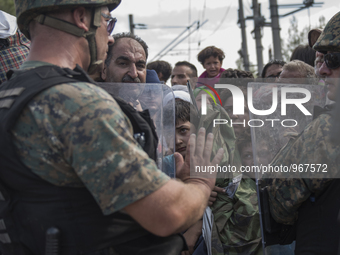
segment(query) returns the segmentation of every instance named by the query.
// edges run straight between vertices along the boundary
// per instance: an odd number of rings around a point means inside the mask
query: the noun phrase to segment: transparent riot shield
[[[120,98],[127,102],[137,110],[141,112],[141,115],[145,116],[145,111],[148,110],[158,138],[158,145],[156,149],[157,153],[157,164],[159,169],[160,169],[171,177],[175,177],[175,163],[173,155],[175,146],[175,123],[174,96],[171,88],[163,84],[154,84],[156,83],[148,84],[126,83],[98,83],[99,86],[104,89],[115,98]],[[135,133],[134,135],[136,140],[143,144],[144,136],[146,134]],[[166,96],[167,101],[164,100]]]
[[[232,97],[230,90],[234,89],[241,79],[220,79],[219,83],[213,87],[202,79],[199,79],[198,85],[202,85],[194,90],[195,99],[198,110],[201,115],[199,125],[205,127],[207,131],[214,134],[214,146],[216,150],[220,148],[224,148],[224,154],[220,163],[216,168],[217,174],[216,185],[226,191],[217,194],[216,202],[210,207],[214,218],[210,220],[211,216],[203,218],[204,231],[204,235],[206,246],[211,248],[210,254],[225,252],[227,251],[233,254],[261,254],[261,236],[257,205],[257,196],[255,182],[251,179],[244,176],[240,171],[241,163],[237,147],[235,134],[243,133],[244,129],[238,129],[239,132],[235,132],[232,123],[236,118],[228,113],[230,109],[226,107],[230,95]],[[245,108],[242,101],[242,109]]]
[[[258,83],[250,83],[248,86],[248,105],[250,113],[250,119],[248,124],[250,126],[251,132],[255,166],[268,166],[271,162],[276,154],[292,139],[298,136],[313,119],[313,112],[317,110],[316,106],[321,108],[325,106],[326,98],[325,88],[321,85],[297,84],[286,84],[278,83],[274,84]],[[266,171],[258,171],[260,180],[262,177],[262,173],[266,173]],[[280,177],[279,175],[275,176],[265,175],[269,177]],[[294,176],[289,177],[294,179]]]
[[[262,239],[264,254],[294,254],[295,225],[285,225],[276,223],[272,217],[271,218],[268,194],[266,190],[266,180],[270,180],[270,178],[287,178],[302,177],[297,171],[288,168],[292,166],[275,166],[271,165],[272,160],[277,156],[287,143],[293,142],[305,128],[313,119],[314,106],[324,107],[326,100],[325,86],[319,85],[302,84],[298,82],[288,84],[276,83],[271,84],[265,83],[252,83],[248,84],[248,105],[250,113],[250,118],[248,124],[251,130],[251,135],[254,163],[254,167],[248,169],[255,173],[257,185],[261,225]]]

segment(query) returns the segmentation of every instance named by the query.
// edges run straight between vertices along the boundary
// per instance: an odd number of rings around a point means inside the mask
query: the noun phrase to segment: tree
[[[245,70],[244,67],[244,60],[242,54],[240,54],[241,50],[239,50],[239,53],[240,57],[235,61],[237,68],[237,69],[241,70]],[[249,71],[253,73],[254,76],[257,76],[256,69],[255,70],[255,66],[251,61],[249,64],[250,66]]]
[[[288,30],[288,38],[286,44],[282,39],[281,41],[282,49],[283,61],[284,59],[287,63],[288,62],[293,51],[298,45],[301,45],[308,44],[308,32],[309,32],[311,28],[309,26],[305,26],[301,31],[299,31],[298,26],[298,22],[295,16],[294,15],[290,21],[291,26]],[[325,25],[325,17],[320,15],[319,20],[319,25],[315,27],[317,27],[322,29]]]
[[[235,61],[237,68],[238,69],[243,70],[244,66],[243,68],[243,58],[240,54],[240,57]]]
[[[15,16],[16,15],[15,11],[15,7],[14,0],[0,0],[0,2],[1,10]]]

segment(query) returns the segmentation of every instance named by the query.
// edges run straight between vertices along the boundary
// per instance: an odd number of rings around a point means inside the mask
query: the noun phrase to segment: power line
[[[202,12],[202,20],[201,18],[200,22],[203,22],[205,17],[206,4],[206,0],[204,0],[204,2]],[[199,34],[198,39],[198,46],[200,46],[201,40],[201,34],[199,30],[198,31]]]
[[[190,40],[190,26],[188,30],[188,36],[189,34],[188,39],[188,61],[190,62],[191,53]],[[190,25],[191,21],[191,0],[189,0],[189,6],[188,21],[188,25]]]
[[[205,18],[206,2],[206,0],[204,0],[203,10],[202,13],[202,17],[201,21],[203,21]]]
[[[160,59],[173,49],[179,44],[183,41],[194,32],[196,31],[207,22],[209,21],[207,20],[206,20],[202,23],[201,23],[198,21],[196,21],[172,41],[155,56],[151,61],[155,60],[154,59],[158,60]],[[188,35],[181,39],[180,39],[184,33],[192,27],[195,23],[197,23],[197,27],[192,30]],[[171,48],[168,47],[172,46],[171,47]]]
[[[232,2],[228,7],[226,11],[226,12],[221,20],[221,21],[217,26],[213,32],[208,36],[202,40],[200,41],[204,41],[210,37],[215,33],[218,31],[218,30],[222,25],[228,14],[232,4]]]
[[[139,23],[135,24],[134,23],[134,28],[137,29],[174,29],[185,28],[188,26],[164,26],[150,25]]]

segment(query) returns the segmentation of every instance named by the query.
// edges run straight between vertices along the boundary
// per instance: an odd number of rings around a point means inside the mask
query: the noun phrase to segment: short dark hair
[[[135,40],[143,47],[146,57],[147,60],[148,56],[148,47],[146,43],[139,37],[130,33],[131,32],[126,32],[128,33],[120,33],[112,35],[112,38],[113,36],[115,42],[111,45],[110,44],[109,49],[107,55],[107,59],[105,60],[105,64],[108,66],[110,64],[112,57],[112,50],[118,41],[123,38],[130,38]]]
[[[286,64],[286,62],[282,60],[276,59],[272,59],[274,60],[269,61],[264,67],[262,71],[261,76],[263,78],[265,78],[265,75],[268,68],[272,65],[276,64],[282,66],[285,64]]]
[[[227,69],[221,73],[220,79],[225,78],[254,78],[254,77],[252,73],[253,72],[247,71],[236,69],[229,68]]]
[[[186,61],[180,61],[176,63],[175,66],[175,67],[182,66],[186,66],[190,68],[192,72],[192,74],[188,76],[191,78],[196,77],[198,77],[197,70],[197,68],[195,67],[196,66]]]
[[[187,122],[188,121],[194,125],[196,128],[199,122],[199,115],[197,111],[191,103],[180,99],[175,99],[175,124],[177,125],[179,121]],[[174,118],[172,117],[173,111],[173,107],[172,103],[169,102],[164,108],[164,116],[165,122],[171,121]],[[190,118],[192,117],[193,119]]]
[[[225,57],[225,56],[224,52],[220,49],[214,46],[208,46],[200,52],[199,53],[197,57],[198,61],[203,65],[204,65],[205,58],[206,59],[212,56],[214,57],[218,57],[222,65],[223,60]]]
[[[165,61],[159,60],[157,61],[151,62],[147,64],[147,69],[154,70],[155,70],[157,74],[160,73],[161,73],[165,82],[169,79],[170,76],[172,71],[172,67],[170,63],[169,63]]]
[[[196,128],[199,122],[198,113],[194,107],[191,103],[180,99],[176,99],[175,102],[175,120],[176,126],[180,120],[185,122],[188,121],[194,125]]]
[[[313,67],[314,67],[314,63],[316,58],[315,50],[314,50],[307,44],[305,45],[300,45],[295,48],[291,55],[290,60],[290,61],[295,60],[300,60],[308,64]]]
[[[184,122],[189,121],[190,121],[190,103],[186,101],[182,100],[175,100],[175,118],[176,126],[180,120]]]

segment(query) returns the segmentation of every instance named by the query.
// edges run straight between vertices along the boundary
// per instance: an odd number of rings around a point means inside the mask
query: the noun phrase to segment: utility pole
[[[133,36],[134,34],[134,28],[135,26],[133,20],[133,15],[131,14],[129,14],[129,22],[130,32]]]
[[[239,0],[239,19],[238,23],[240,23],[242,39],[242,45],[241,54],[240,54],[243,59],[243,64],[246,71],[249,71],[250,69],[249,59],[247,47],[246,28],[245,20],[244,16],[243,7],[243,0]]]
[[[277,59],[282,59],[281,40],[280,33],[279,18],[278,9],[277,0],[269,0],[270,2],[271,21],[272,33],[273,40],[274,58]]]
[[[257,65],[258,69],[258,73],[260,73],[263,67],[263,54],[262,56],[263,49],[261,39],[261,27],[267,26],[272,28],[273,47],[274,53],[274,59],[282,59],[282,54],[281,43],[279,19],[308,8],[313,7],[320,7],[324,2],[319,2],[315,3],[314,0],[303,0],[303,4],[286,4],[278,5],[276,0],[269,0],[270,6],[271,18],[271,22],[265,22],[265,18],[261,14],[261,6],[258,2],[258,0],[253,0],[252,2],[253,16],[249,16],[244,19],[243,14],[243,5],[242,0],[239,0],[239,22],[241,27],[242,33],[242,48],[239,53],[244,59],[244,64],[246,71],[246,58],[248,58],[245,34],[243,34],[245,30],[245,20],[254,20],[254,30],[250,33],[254,34],[254,38],[256,43]],[[283,15],[279,15],[278,8],[297,8],[297,9]],[[270,49],[269,55],[269,59],[273,58],[272,57],[272,52]]]
[[[263,56],[262,54],[263,48],[261,40],[262,35],[261,34],[261,28],[264,24],[264,19],[261,15],[260,10],[260,5],[257,0],[253,0],[253,8],[254,28],[255,40],[256,44],[257,62],[257,69],[259,74],[262,70],[263,66]]]

